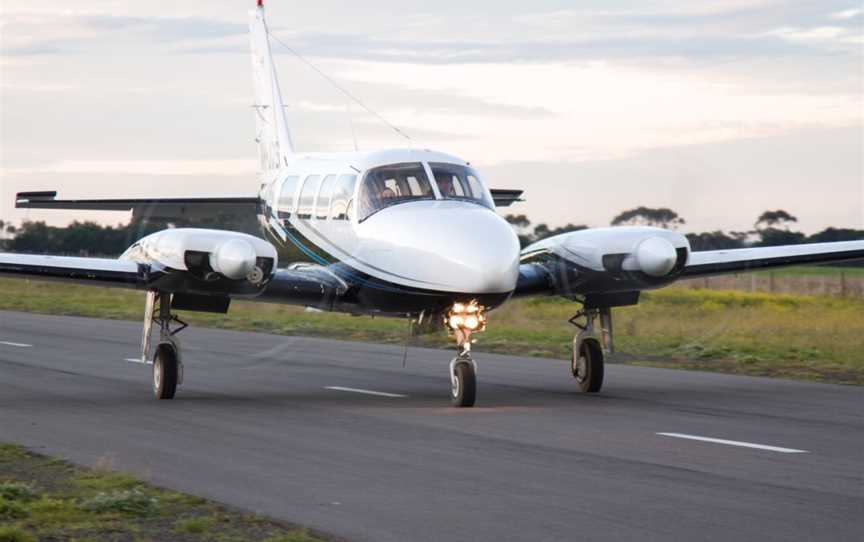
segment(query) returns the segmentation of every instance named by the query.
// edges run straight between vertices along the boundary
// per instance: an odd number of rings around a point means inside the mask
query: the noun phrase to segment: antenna
[[[372,115],[399,135],[406,139],[413,147],[413,139],[402,130],[390,122],[380,114],[368,106],[346,89],[340,85],[332,78],[305,57],[274,35],[267,32],[273,39],[314,71],[339,91],[366,111]]]
[[[353,143],[355,151],[359,151],[357,137],[351,109],[351,102],[346,100],[346,113],[348,117],[351,130]]]

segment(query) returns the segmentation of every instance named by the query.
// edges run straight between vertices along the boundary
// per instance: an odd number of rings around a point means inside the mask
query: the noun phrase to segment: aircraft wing
[[[591,305],[634,304],[641,291],[667,286],[680,279],[734,273],[740,273],[788,266],[836,263],[864,259],[864,240],[856,241],[694,252],[690,251],[687,239],[677,232],[655,228],[630,227],[626,228],[601,228],[560,234],[530,245],[522,250],[522,261],[515,296],[554,295],[585,300]]]
[[[190,272],[186,270],[166,269],[159,266],[118,259],[32,255],[24,254],[0,253],[0,276],[138,290],[167,289],[176,294],[188,294],[226,300],[236,296],[255,301],[301,305],[330,309],[346,291],[346,285],[333,274],[318,266],[306,266],[276,270],[257,295],[246,288],[237,292],[225,291],[218,282],[213,283],[213,291],[208,292],[194,277],[180,277]]]
[[[262,239],[236,232],[187,228],[176,228],[154,233],[136,242],[118,259],[0,253],[0,276],[152,291],[175,294],[175,308],[210,311],[214,307],[222,307],[218,312],[224,312],[233,298],[310,306],[332,310],[349,289],[339,277],[326,267],[298,263],[285,269],[276,269],[277,255],[274,247]]]
[[[73,199],[69,200],[57,199],[57,191],[41,191],[39,192],[21,192],[16,195],[16,208],[93,210],[104,211],[133,211],[133,219],[144,218],[157,220],[197,219],[211,217],[222,214],[236,214],[255,215],[259,199],[254,196],[229,196],[182,198],[142,198],[120,199]]]
[[[850,241],[846,242],[820,243],[786,246],[692,252],[682,273],[683,278],[753,271],[795,265],[824,264],[841,262],[864,258],[864,241]]]
[[[7,276],[40,280],[68,282],[134,289],[145,280],[149,267],[135,262],[113,259],[33,255],[6,253],[0,253],[0,276]]]

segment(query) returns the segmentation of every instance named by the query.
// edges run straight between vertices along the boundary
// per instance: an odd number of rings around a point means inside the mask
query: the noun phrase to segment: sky
[[[492,188],[524,188],[526,201],[507,210],[555,226],[571,223],[604,226],[620,211],[641,205],[671,207],[687,220],[681,231],[748,230],[762,210],[783,208],[799,218],[797,228],[810,234],[830,226],[864,229],[864,5],[860,1],[732,0],[711,3],[676,0],[635,1],[375,0],[365,2],[268,0],[270,31],[411,137],[409,142],[356,106],[279,44],[273,45],[293,136],[300,151],[353,149],[352,126],[360,149],[412,146],[446,151],[472,161]],[[59,225],[76,218],[115,223],[128,219],[128,214],[14,210],[15,192],[58,189],[62,198],[255,194],[257,186],[247,12],[253,0],[42,0],[35,2],[0,0],[0,220],[46,220]]]

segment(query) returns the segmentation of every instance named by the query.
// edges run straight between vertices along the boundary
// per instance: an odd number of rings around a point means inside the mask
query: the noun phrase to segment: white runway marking
[[[722,439],[685,434],[677,433],[668,433],[660,432],[656,435],[707,442],[727,445],[757,449],[777,452],[782,453],[809,453],[809,451],[760,444]]]
[[[149,361],[142,361],[141,359],[135,358],[125,358],[124,361],[132,363],[144,364],[148,364],[148,365],[152,364],[152,362],[148,360]]]
[[[356,393],[370,395],[387,397],[396,398],[403,398],[407,397],[406,395],[382,392],[370,390],[351,388],[335,386],[325,386],[324,389],[336,391],[340,391]]]
[[[31,347],[34,346],[30,344],[18,343],[14,342],[0,341],[0,344],[9,346],[25,348],[27,347]]]

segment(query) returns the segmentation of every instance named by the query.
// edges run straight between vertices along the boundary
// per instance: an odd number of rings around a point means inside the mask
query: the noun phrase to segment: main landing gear
[[[161,400],[173,399],[178,386],[182,384],[183,376],[183,368],[179,341],[176,336],[181,331],[186,328],[187,324],[171,313],[171,294],[149,291],[146,295],[144,325],[142,339],[142,361],[147,362],[150,347],[152,328],[154,323],[159,326],[159,342],[156,346],[152,362],[153,368],[153,390],[155,398]]]
[[[611,309],[607,308],[582,309],[568,321],[581,330],[574,335],[571,359],[571,371],[580,391],[590,393],[599,392],[602,386],[604,377],[604,358],[606,353],[610,353],[614,351]],[[600,324],[599,334],[594,324],[599,318]]]

